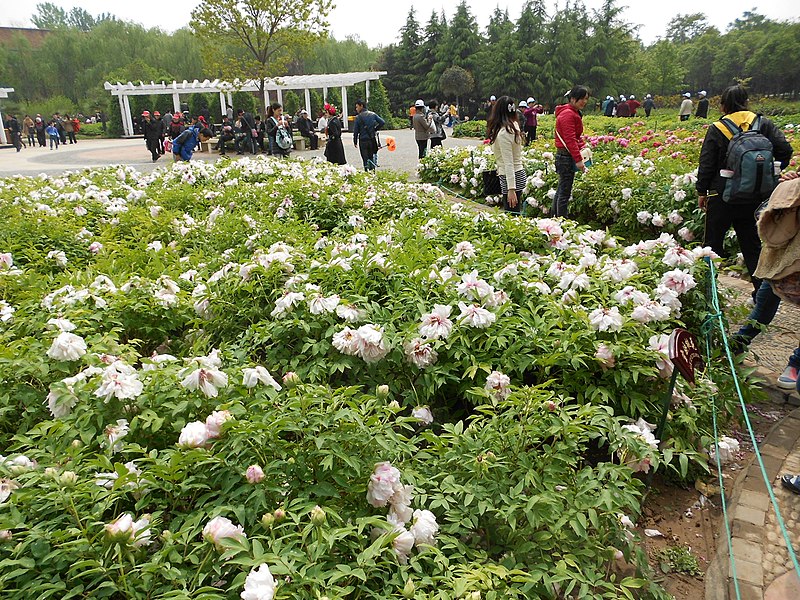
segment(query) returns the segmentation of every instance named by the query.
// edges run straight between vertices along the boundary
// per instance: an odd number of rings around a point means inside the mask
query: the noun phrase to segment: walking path
[[[54,175],[69,170],[118,164],[130,165],[143,172],[149,172],[172,161],[171,156],[165,156],[153,164],[143,139],[79,139],[79,143],[62,145],[56,150],[41,147],[25,148],[18,152],[12,147],[0,148],[0,176],[49,174]],[[405,173],[413,179],[416,175],[418,150],[412,130],[400,130],[381,132],[381,139],[385,140],[387,136],[395,136],[397,149],[394,153],[384,149],[379,152],[379,169],[389,169]],[[357,148],[353,146],[351,133],[343,133],[343,143],[348,163],[361,168],[363,163]],[[447,138],[444,143],[444,147],[461,146],[476,146],[480,144],[479,140]],[[292,156],[307,159],[323,156],[324,142],[318,150],[294,151]],[[220,154],[213,152],[195,152],[193,159],[211,162],[218,160]],[[230,151],[228,155],[234,160],[241,158]]]
[[[727,495],[734,561],[742,600],[800,600],[800,580],[796,574],[758,464],[754,461],[739,477]],[[800,552],[800,497],[781,487],[779,476],[785,473],[800,474],[800,409],[796,408],[774,427],[759,446],[765,469],[795,552]],[[767,331],[759,335],[751,346],[752,356],[757,362],[756,373],[765,380],[765,390],[774,402],[800,406],[800,397],[795,393],[789,393],[776,387],[775,380],[785,367],[788,357],[797,346],[800,329],[800,307],[783,302],[774,321]],[[706,573],[706,600],[733,600],[737,598],[731,576],[729,553],[723,525],[719,534],[717,555]],[[751,289],[750,284],[727,276],[720,276],[720,283],[726,287],[739,289],[747,295]]]

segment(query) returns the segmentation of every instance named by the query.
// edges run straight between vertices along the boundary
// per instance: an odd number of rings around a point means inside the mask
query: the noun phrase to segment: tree
[[[447,31],[446,27],[443,27],[438,15],[433,11],[424,32],[424,41],[420,47],[418,66],[419,71],[422,75],[421,82],[421,93],[426,96],[432,97],[437,95],[439,78],[436,73],[437,57],[440,51],[441,43]]]
[[[476,20],[469,10],[465,0],[461,0],[457,7],[444,40],[440,61],[448,66],[459,66],[471,73],[476,72],[478,64],[477,58],[482,46]]]
[[[207,69],[227,79],[254,80],[263,99],[264,80],[269,77],[284,74],[291,59],[306,52],[312,43],[328,32],[328,23],[325,16],[332,10],[332,0],[295,0],[290,11],[279,9],[272,0],[204,0],[192,13],[192,30],[201,42]]]
[[[471,73],[458,66],[454,66],[445,70],[439,81],[439,86],[443,93],[447,95],[454,95],[457,99],[456,103],[460,105],[460,97],[469,93],[475,88],[475,82]]]
[[[684,44],[702,35],[709,28],[705,14],[701,13],[694,13],[692,14],[679,14],[672,19],[667,26],[666,39],[678,44]]]
[[[36,6],[38,13],[31,18],[32,22],[40,29],[56,29],[71,28],[83,31],[89,31],[95,27],[101,22],[114,19],[114,17],[107,13],[101,13],[98,17],[94,17],[83,8],[74,7],[68,13],[62,8],[50,2],[40,3]]]
[[[646,88],[656,94],[665,95],[677,93],[685,82],[686,69],[682,65],[677,47],[668,40],[660,40],[647,49],[645,57]]]

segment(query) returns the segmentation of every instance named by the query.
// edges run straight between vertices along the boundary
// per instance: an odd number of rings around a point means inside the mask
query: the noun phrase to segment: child
[[[60,134],[53,121],[50,121],[45,131],[48,135],[50,140],[50,149],[58,149],[60,141]]]
[[[175,162],[182,160],[187,161],[191,160],[194,151],[198,144],[198,140],[202,142],[208,141],[213,135],[211,131],[207,128],[203,128],[200,123],[194,123],[173,140],[173,157]]]

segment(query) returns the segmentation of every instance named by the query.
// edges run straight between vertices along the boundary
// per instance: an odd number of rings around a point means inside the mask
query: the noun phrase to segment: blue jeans
[[[733,342],[742,351],[761,331],[763,327],[770,324],[774,317],[780,304],[780,299],[772,290],[770,284],[766,281],[762,281],[755,295],[755,303],[753,308],[748,316],[748,320],[733,337]],[[798,354],[798,366],[800,366],[800,354]]]

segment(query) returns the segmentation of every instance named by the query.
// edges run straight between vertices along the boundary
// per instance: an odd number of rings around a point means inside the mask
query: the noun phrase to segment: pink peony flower
[[[202,534],[205,540],[210,542],[220,551],[224,549],[224,543],[226,539],[233,539],[240,540],[247,537],[241,525],[235,525],[227,518],[218,516],[209,521],[204,528]]]
[[[248,467],[246,473],[246,478],[249,483],[254,484],[261,482],[264,479],[265,475],[262,468],[259,465],[255,464]]]

